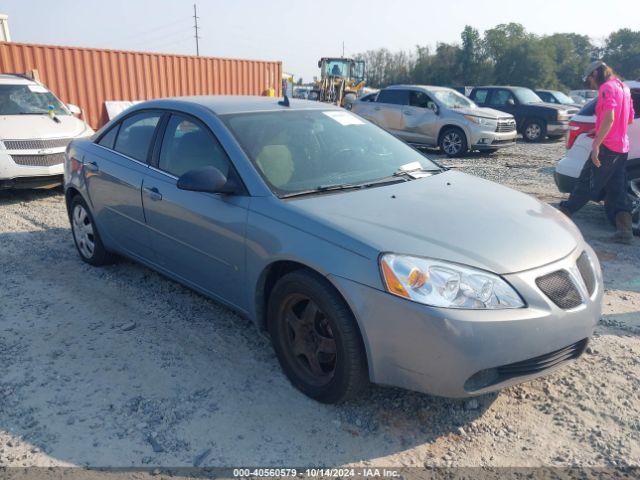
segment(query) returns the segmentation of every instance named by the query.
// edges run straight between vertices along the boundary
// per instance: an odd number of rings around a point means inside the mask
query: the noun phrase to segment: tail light
[[[595,123],[590,122],[586,122],[570,121],[569,124],[569,132],[568,132],[566,148],[570,149],[573,145],[578,136],[584,133],[588,134],[593,132],[595,128]]]

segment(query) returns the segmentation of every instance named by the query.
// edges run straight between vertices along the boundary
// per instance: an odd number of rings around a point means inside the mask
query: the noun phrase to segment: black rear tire
[[[442,131],[439,137],[438,145],[443,153],[444,153],[449,157],[457,157],[465,154],[468,150],[468,142],[465,133],[460,128],[454,127],[450,127]]]
[[[304,270],[297,270],[282,277],[273,288],[268,303],[268,326],[274,348],[282,368],[292,384],[304,394],[322,403],[339,403],[357,396],[369,383],[367,364],[363,342],[354,317],[344,300],[326,280],[315,273]]]
[[[69,215],[71,226],[72,234],[76,248],[80,256],[83,261],[94,266],[101,266],[113,263],[116,257],[104,247],[92,214],[88,206],[80,194],[76,194],[69,203]]]
[[[632,212],[632,222],[634,235],[640,236],[640,195],[636,194],[640,186],[640,169],[634,169],[627,172],[629,184],[628,190],[629,200],[632,204],[634,208]],[[610,223],[614,226],[616,225],[615,218],[615,213],[612,206],[605,199],[604,204],[605,212]],[[631,182],[635,182],[636,187],[634,189],[631,185]]]
[[[540,142],[546,138],[546,132],[547,128],[546,124],[543,120],[534,118],[526,121],[523,127],[522,133],[525,141],[530,142]]]

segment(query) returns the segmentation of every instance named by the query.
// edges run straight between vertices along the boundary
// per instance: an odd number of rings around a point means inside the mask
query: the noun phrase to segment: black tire
[[[297,270],[282,277],[273,288],[268,303],[268,326],[274,348],[282,368],[292,384],[306,395],[322,403],[339,403],[357,396],[369,383],[365,351],[361,336],[353,315],[343,299],[325,279],[309,271]]]
[[[449,127],[442,131],[439,137],[438,144],[441,151],[449,157],[456,157],[465,154],[468,150],[468,144],[465,133],[460,128],[454,127]]]
[[[640,169],[628,171],[628,175],[629,185],[628,190],[629,200],[633,206],[632,217],[633,233],[638,236],[640,236],[640,197],[637,193],[640,188]],[[616,224],[615,219],[615,213],[611,204],[608,203],[605,198],[604,205],[606,215],[610,223],[615,227]],[[631,182],[635,182],[635,188],[631,186]]]
[[[527,120],[524,124],[522,132],[524,140],[528,142],[542,142],[546,137],[547,124],[543,120],[534,118],[534,119]]]
[[[83,198],[79,194],[74,196],[69,204],[69,217],[71,225],[72,234],[77,251],[83,261],[94,266],[101,266],[113,263],[115,256],[104,247],[91,212]],[[92,245],[89,249],[89,243]],[[85,212],[81,215],[78,213]]]

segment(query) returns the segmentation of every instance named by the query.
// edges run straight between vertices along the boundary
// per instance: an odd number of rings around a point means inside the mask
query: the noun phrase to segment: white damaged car
[[[0,188],[39,188],[56,186],[62,184],[64,155],[67,146],[71,140],[92,135],[93,131],[85,122],[76,116],[80,114],[80,109],[74,105],[66,105],[44,86],[36,81],[17,75],[1,74],[0,79]]]

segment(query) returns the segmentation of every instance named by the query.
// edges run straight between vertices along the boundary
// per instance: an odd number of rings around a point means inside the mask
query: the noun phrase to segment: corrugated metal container
[[[64,102],[79,105],[83,110],[85,119],[94,129],[102,126],[108,119],[104,102],[116,100],[145,100],[172,96],[218,94],[263,95],[272,87],[278,97],[281,91],[282,62],[233,59],[111,50],[4,42],[0,42],[0,73],[23,73],[36,69],[42,82]]]

